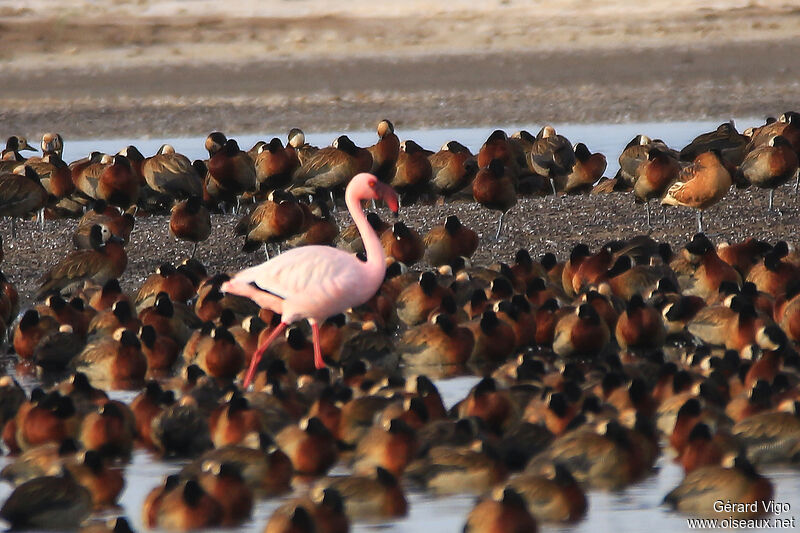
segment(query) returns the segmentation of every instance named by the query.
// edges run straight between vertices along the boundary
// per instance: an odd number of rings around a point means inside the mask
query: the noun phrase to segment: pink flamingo
[[[243,270],[221,286],[221,291],[248,297],[262,307],[281,314],[282,321],[254,353],[243,386],[248,388],[263,353],[286,326],[300,319],[308,319],[312,329],[315,363],[316,369],[325,367],[320,348],[318,322],[363,303],[373,296],[381,284],[385,274],[385,257],[379,238],[363,213],[361,200],[383,200],[394,213],[398,212],[398,196],[391,187],[381,182],[373,174],[361,173],[352,178],[345,191],[345,201],[364,242],[367,261],[362,263],[355,255],[327,246],[303,246],[288,251],[260,265]]]

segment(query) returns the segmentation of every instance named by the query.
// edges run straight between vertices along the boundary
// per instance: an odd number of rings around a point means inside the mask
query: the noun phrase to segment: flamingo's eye
[[[374,180],[370,180],[368,183],[369,187],[371,188],[375,188],[376,184],[376,181]]]

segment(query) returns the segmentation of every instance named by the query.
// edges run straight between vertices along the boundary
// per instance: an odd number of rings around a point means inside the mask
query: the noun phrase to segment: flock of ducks
[[[166,145],[147,159],[132,146],[115,155],[98,154],[67,164],[61,158],[64,143],[57,133],[42,137],[42,158],[23,159],[20,152],[31,148],[22,137],[10,137],[0,165],[0,214],[11,217],[80,217],[74,235],[75,250],[42,275],[34,305],[20,313],[18,291],[0,275],[0,319],[8,326],[18,376],[36,376],[42,384],[27,393],[11,375],[0,378],[0,419],[4,449],[13,457],[0,476],[15,487],[0,513],[13,528],[125,532],[132,528],[123,516],[109,523],[91,518],[116,506],[134,448],[182,465],[149,493],[141,513],[144,527],[178,531],[245,524],[258,500],[288,496],[263,527],[266,533],[346,532],[354,521],[395,519],[408,513],[407,490],[412,487],[438,495],[472,493],[479,498],[463,529],[469,533],[534,532],[541,523],[578,521],[586,515],[592,490],[620,490],[649,476],[662,451],[685,469],[685,479],[665,497],[665,503],[688,515],[716,517],[714,500],[758,505],[726,516],[762,516],[774,491],[761,466],[800,461],[800,255],[785,242],[714,243],[700,231],[679,251],[645,236],[610,242],[595,250],[578,244],[565,259],[518,250],[511,262],[478,267],[469,262],[479,236],[452,215],[423,238],[400,222],[388,226],[375,212],[368,217],[389,259],[383,284],[367,303],[319,324],[324,369],[316,369],[307,323],[294,324],[272,344],[256,369],[252,391],[239,384],[255,350],[280,323],[280,316],[221,289],[228,275],[208,272],[197,258],[160,266],[133,294],[122,291],[119,281],[127,265],[126,245],[139,210],[169,213],[173,235],[197,245],[210,234],[209,212],[255,204],[235,227],[248,251],[268,245],[335,244],[357,254],[364,248],[352,226],[339,231],[329,214],[351,176],[368,170],[397,190],[405,202],[468,194],[487,208],[506,213],[521,194],[633,191],[636,201],[691,206],[701,213],[723,197],[733,183],[773,189],[796,176],[800,117],[792,111],[742,135],[728,122],[677,152],[641,134],[624,148],[617,177],[602,180],[606,159],[544,127],[538,136],[493,132],[475,156],[454,140],[433,154],[411,141],[400,143],[389,120],[379,122],[377,144],[361,149],[343,135],[327,148],[308,147],[300,130],[291,130],[286,147],[277,138],[246,151],[217,131],[206,138],[209,160],[192,162]],[[447,410],[433,380],[470,371],[483,377],[463,399]],[[137,391],[131,402],[108,398],[116,390]],[[338,464],[348,475],[327,475]]]

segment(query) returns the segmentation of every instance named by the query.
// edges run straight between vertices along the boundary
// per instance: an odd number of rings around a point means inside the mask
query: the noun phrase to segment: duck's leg
[[[774,198],[774,194],[775,190],[771,188],[770,190],[769,188],[768,199],[768,211],[771,212],[773,211]]]
[[[645,203],[647,225],[650,229],[652,227],[651,220],[651,215],[649,207],[649,200],[646,200]]]
[[[243,388],[247,389],[254,376],[257,366],[263,355],[263,354],[269,346],[282,332],[288,325],[286,322],[280,322],[266,340],[261,344],[253,355],[246,375],[243,384]]]
[[[702,233],[703,231],[703,211],[698,209],[697,212],[697,219],[698,233]]]
[[[198,242],[195,242],[193,248],[192,255],[191,253],[191,258],[194,258],[195,256],[198,245]]]
[[[498,227],[495,237],[495,241],[498,241],[502,230],[504,219],[504,217],[506,213],[507,212],[503,211],[500,216],[499,220]]]

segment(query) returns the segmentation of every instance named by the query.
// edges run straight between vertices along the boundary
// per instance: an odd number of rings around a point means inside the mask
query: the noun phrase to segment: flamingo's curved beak
[[[399,199],[397,194],[392,188],[387,186],[385,191],[382,196],[384,201],[389,208],[394,214],[398,213],[399,207]]]

